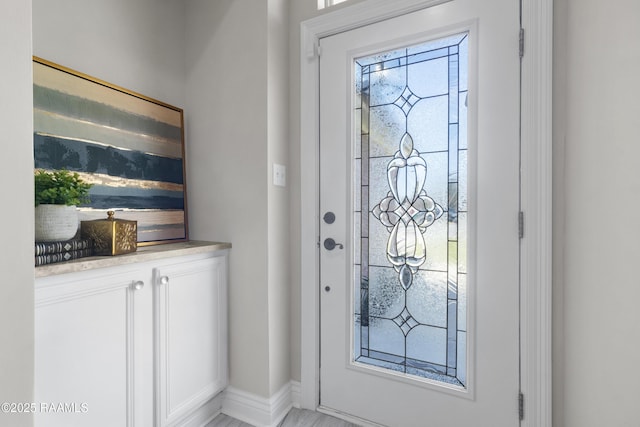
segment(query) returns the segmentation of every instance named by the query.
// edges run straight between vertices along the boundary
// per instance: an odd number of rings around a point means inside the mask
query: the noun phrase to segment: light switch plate
[[[273,166],[273,184],[277,186],[285,187],[286,185],[286,166],[280,164],[274,163]]]

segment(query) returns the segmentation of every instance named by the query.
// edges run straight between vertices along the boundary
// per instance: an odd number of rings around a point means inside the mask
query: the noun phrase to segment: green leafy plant
[[[35,189],[35,206],[42,204],[77,205],[89,202],[88,192],[92,185],[85,182],[81,179],[78,173],[72,173],[66,170],[62,170],[50,172],[42,170],[36,170],[34,175]]]

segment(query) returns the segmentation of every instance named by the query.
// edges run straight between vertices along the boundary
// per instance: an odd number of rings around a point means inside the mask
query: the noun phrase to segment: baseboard
[[[222,413],[239,420],[257,427],[276,427],[284,418],[296,402],[299,408],[300,396],[300,384],[296,382],[288,383],[272,396],[267,398],[240,390],[229,386],[225,392],[222,407]]]
[[[292,381],[290,382],[291,390],[291,398],[292,406],[295,408],[301,408],[301,383],[297,381]]]
[[[221,413],[224,396],[223,391],[208,401],[177,424],[181,427],[201,427],[205,426],[218,415]]]

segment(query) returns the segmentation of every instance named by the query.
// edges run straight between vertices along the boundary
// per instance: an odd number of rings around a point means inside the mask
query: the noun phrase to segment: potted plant
[[[78,229],[78,215],[76,206],[89,201],[88,192],[92,185],[85,182],[81,179],[78,173],[72,173],[66,170],[48,172],[43,170],[36,170],[34,175],[35,193],[35,241],[61,241],[68,240],[74,237]]]

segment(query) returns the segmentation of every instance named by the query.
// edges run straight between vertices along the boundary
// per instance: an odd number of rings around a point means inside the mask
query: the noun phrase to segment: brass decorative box
[[[137,221],[118,219],[114,217],[115,211],[107,211],[108,217],[109,218],[89,221],[81,221],[81,235],[83,239],[88,238],[93,239],[94,255],[118,255],[137,251]]]

